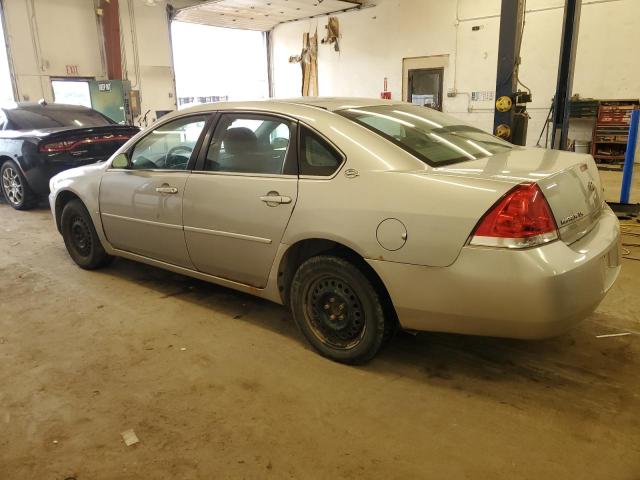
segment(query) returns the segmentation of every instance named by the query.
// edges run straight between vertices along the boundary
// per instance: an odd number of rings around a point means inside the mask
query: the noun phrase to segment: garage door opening
[[[267,98],[269,95],[265,35],[261,32],[217,27],[174,21],[172,25],[172,38],[178,107],[183,108],[191,105],[223,100],[253,100]]]

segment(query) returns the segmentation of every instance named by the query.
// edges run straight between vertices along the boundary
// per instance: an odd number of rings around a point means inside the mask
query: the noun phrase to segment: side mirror
[[[124,153],[119,153],[113,160],[111,164],[111,168],[122,169],[126,169],[130,168],[131,164],[129,159],[127,155]]]

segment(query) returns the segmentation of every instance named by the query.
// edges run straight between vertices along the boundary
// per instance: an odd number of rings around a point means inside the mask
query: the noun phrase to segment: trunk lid
[[[509,183],[515,185],[525,182],[535,182],[539,185],[549,204],[559,229],[560,238],[567,243],[573,243],[590,231],[596,224],[603,205],[601,182],[595,162],[590,155],[573,153],[554,150],[516,148],[510,152],[481,159],[433,169],[432,173],[439,175],[475,177]]]
[[[578,240],[592,229],[598,220],[603,206],[602,191],[599,175],[594,160],[588,156],[568,168],[538,182],[552,210],[559,230],[560,238],[567,243],[572,243]]]

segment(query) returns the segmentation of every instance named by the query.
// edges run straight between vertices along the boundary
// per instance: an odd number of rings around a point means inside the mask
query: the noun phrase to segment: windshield
[[[8,120],[6,129],[15,130],[35,130],[47,128],[64,127],[70,126],[79,128],[111,125],[115,123],[95,110],[83,108],[56,108],[52,106],[47,107],[19,108],[7,110],[5,112]]]
[[[429,165],[434,167],[483,158],[511,150],[514,146],[479,129],[462,123],[454,118],[424,107],[405,104],[386,105],[345,109],[337,112],[379,134]]]

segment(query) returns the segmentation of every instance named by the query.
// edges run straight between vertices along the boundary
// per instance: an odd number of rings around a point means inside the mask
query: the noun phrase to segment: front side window
[[[131,154],[131,169],[157,169],[186,170],[193,151],[206,123],[207,115],[200,115],[173,120],[155,129],[136,144]]]
[[[399,146],[422,161],[434,167],[483,158],[512,150],[512,145],[477,128],[463,124],[456,119],[427,108],[405,104],[393,104],[347,109],[336,112],[364,126]]]
[[[219,121],[208,149],[204,167],[206,171],[265,174],[282,174],[289,145],[291,133],[290,121],[266,115],[250,114],[223,114]]]
[[[342,156],[326,141],[306,127],[302,127],[300,135],[300,175],[328,176],[332,175],[342,163]]]

